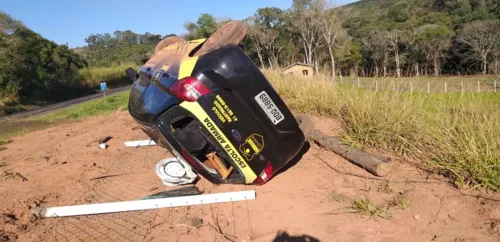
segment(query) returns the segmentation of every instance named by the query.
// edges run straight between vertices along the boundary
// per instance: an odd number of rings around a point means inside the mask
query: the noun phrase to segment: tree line
[[[83,56],[91,66],[107,67],[129,63],[140,64],[140,60],[152,54],[155,46],[160,40],[173,34],[169,34],[164,36],[147,32],[143,34],[138,34],[128,30],[122,31],[118,30],[111,33],[97,34],[93,34],[85,38],[86,46],[75,50]]]
[[[500,1],[483,0],[364,0],[344,6],[338,7],[324,0],[294,0],[291,8],[284,10],[274,7],[258,9],[256,13],[244,21],[249,25],[250,52],[261,66],[274,68],[283,67],[298,61],[313,65],[318,69],[328,70],[334,77],[338,75],[377,76],[411,76],[448,74],[452,75],[500,73]]]
[[[303,62],[331,74],[334,78],[339,75],[376,76],[402,76],[439,75],[498,74],[500,70],[500,0],[363,0],[347,5],[339,7],[325,0],[293,0],[290,9],[271,7],[258,9],[255,14],[242,20],[248,25],[249,34],[242,44],[247,52],[259,66],[269,68],[282,68],[296,62]],[[98,34],[89,36],[86,40],[87,44],[83,53],[90,65],[107,66],[123,63],[138,62],[141,58],[150,54],[156,43],[166,36],[148,33],[141,35],[129,31],[117,31],[112,34]],[[202,13],[196,22],[185,22],[184,27],[187,33],[182,36],[189,40],[208,37],[230,19],[218,20],[210,13]]]
[[[4,102],[16,102],[19,96],[45,96],[69,86],[78,86],[80,82],[78,75],[78,69],[82,68],[87,65],[86,61],[80,56],[72,51],[65,45],[59,45],[44,38],[26,27],[20,22],[14,19],[8,15],[0,12],[0,106],[4,105]]]

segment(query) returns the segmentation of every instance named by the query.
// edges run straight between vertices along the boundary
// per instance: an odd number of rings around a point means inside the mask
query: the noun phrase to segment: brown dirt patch
[[[393,162],[394,171],[388,179],[389,190],[384,182],[332,153],[313,145],[297,164],[273,179],[263,187],[226,185],[214,186],[202,178],[197,184],[198,188],[205,193],[256,189],[258,199],[251,201],[91,216],[34,220],[30,215],[30,208],[37,206],[55,206],[137,199],[165,189],[153,170],[157,160],[171,156],[159,147],[126,148],[122,143],[128,140],[143,139],[147,138],[136,126],[127,112],[119,112],[109,116],[98,117],[34,132],[14,139],[0,155],[0,161],[7,164],[0,168],[0,196],[2,200],[0,207],[0,241],[224,241],[223,237],[212,228],[218,224],[227,237],[236,241],[284,241],[294,239],[304,239],[309,236],[321,241],[444,241],[497,241],[500,236],[500,199],[498,194],[478,193],[465,195],[454,189],[439,177],[435,177],[403,163]],[[399,193],[403,193],[409,202],[407,208],[390,208],[392,219],[372,218],[346,212],[354,199],[367,197],[376,205],[385,204]],[[338,125],[331,120],[315,118],[316,126],[332,136],[339,133]],[[107,150],[100,150],[96,140],[107,135],[112,136]],[[17,173],[25,177],[27,182],[16,176],[4,176]],[[106,178],[92,179],[104,175],[117,175]]]

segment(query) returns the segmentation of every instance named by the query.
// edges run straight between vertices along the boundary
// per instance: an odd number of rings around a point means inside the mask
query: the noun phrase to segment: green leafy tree
[[[432,63],[434,70],[434,75],[439,76],[441,69],[441,60],[445,58],[445,53],[451,45],[451,39],[454,35],[454,32],[446,27],[438,25],[425,25],[418,29],[416,33],[417,43],[419,47],[423,50],[427,57],[428,63]]]
[[[207,38],[216,31],[217,27],[217,23],[214,17],[210,14],[204,13],[198,18],[197,23],[197,28],[198,34],[204,38]]]

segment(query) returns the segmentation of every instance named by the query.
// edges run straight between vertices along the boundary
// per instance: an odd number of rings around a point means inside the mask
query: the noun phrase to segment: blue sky
[[[195,22],[201,13],[210,13],[219,18],[243,19],[254,14],[256,9],[264,7],[278,7],[287,10],[292,4],[292,0],[179,0],[175,1],[169,0],[148,0],[141,1],[123,0],[3,0],[1,5],[0,10],[23,22],[26,26],[45,37],[59,44],[69,43],[70,48],[85,45],[84,39],[90,34],[101,33],[112,33],[116,30],[130,30],[137,33],[143,33],[147,32],[164,35],[172,33],[177,34],[184,33],[183,24],[187,21]],[[335,4],[345,4],[356,0],[337,0]]]

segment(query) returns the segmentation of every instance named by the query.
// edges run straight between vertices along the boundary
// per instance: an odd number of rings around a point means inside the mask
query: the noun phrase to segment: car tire
[[[306,141],[310,138],[314,129],[314,124],[312,120],[308,115],[304,114],[296,114],[295,117],[298,123],[299,123],[299,127],[302,131],[304,134]]]
[[[227,23],[220,28],[207,39],[195,55],[200,56],[209,52],[217,49],[221,47],[229,44],[233,44],[237,45],[244,39],[247,34],[247,29],[245,24],[240,21],[235,20]]]
[[[160,41],[156,46],[154,52],[155,55],[157,53],[167,46],[173,43],[187,41],[183,38],[178,36],[169,36]]]

